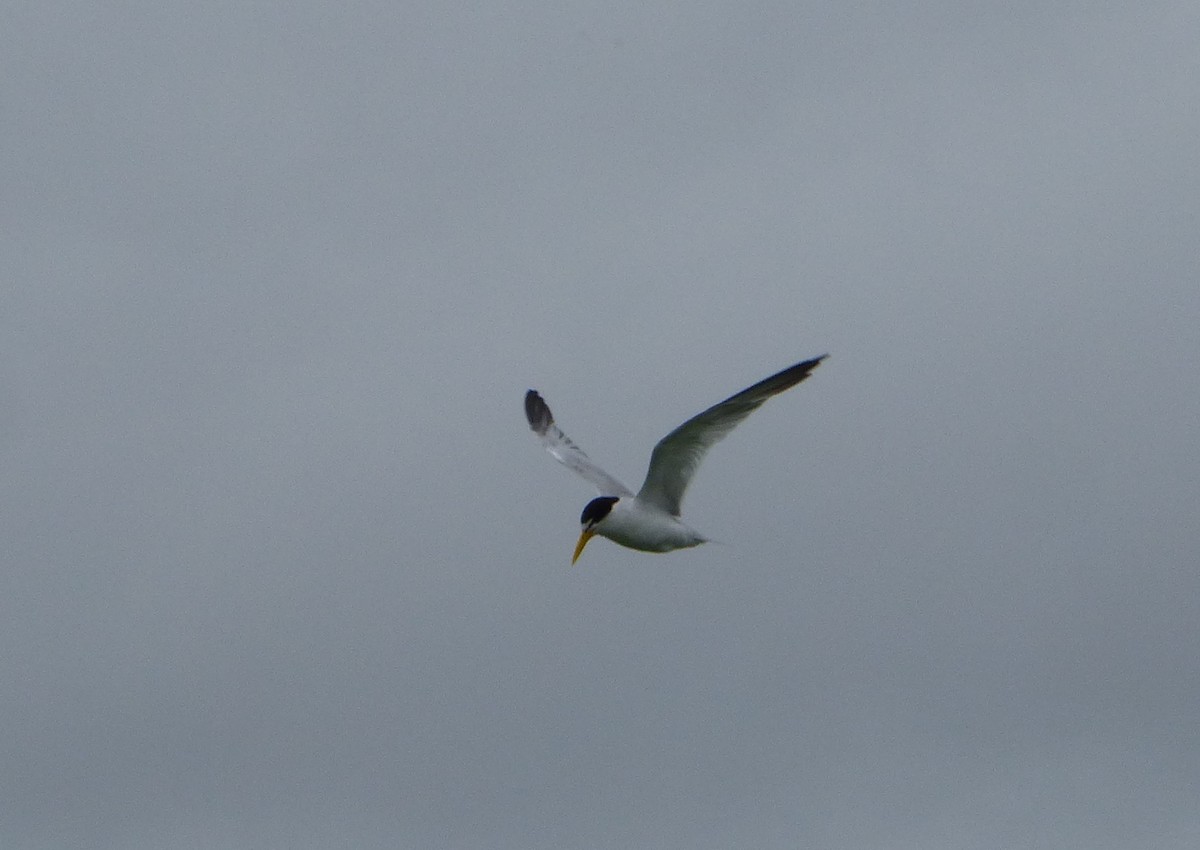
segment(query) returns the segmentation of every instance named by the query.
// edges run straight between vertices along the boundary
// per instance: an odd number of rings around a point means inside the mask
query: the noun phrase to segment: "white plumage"
[[[550,454],[593,484],[601,495],[587,504],[581,516],[582,531],[572,559],[574,564],[591,536],[600,535],[627,547],[645,551],[664,552],[706,543],[706,538],[679,519],[685,490],[708,449],[771,397],[801,383],[827,355],[822,355],[782,370],[689,419],[658,442],[653,451],[644,483],[636,495],[612,476],[597,466],[555,423],[549,407],[537,392],[529,389],[524,400],[530,426]]]

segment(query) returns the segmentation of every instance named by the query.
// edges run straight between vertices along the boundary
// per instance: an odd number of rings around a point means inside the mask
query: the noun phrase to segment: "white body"
[[[627,547],[648,552],[663,552],[692,547],[707,542],[707,538],[685,524],[677,517],[668,514],[657,508],[646,505],[636,498],[625,497],[616,502],[606,517],[594,527],[595,534]]]
[[[683,494],[706,452],[769,398],[802,382],[823,359],[824,355],[794,365],[771,376],[696,415],[662,438],[653,449],[645,480],[637,494],[596,465],[555,423],[549,408],[535,389],[526,392],[525,411],[530,426],[553,457],[595,485],[601,495],[587,504],[580,519],[583,528],[572,560],[573,564],[592,535],[602,536],[626,547],[649,552],[664,552],[696,546],[708,540],[680,520]]]

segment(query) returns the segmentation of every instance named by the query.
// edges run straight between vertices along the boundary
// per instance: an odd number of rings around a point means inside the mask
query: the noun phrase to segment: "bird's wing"
[[[545,449],[560,462],[574,471],[597,487],[601,495],[616,496],[629,496],[633,493],[620,482],[594,464],[588,456],[563,433],[554,422],[550,409],[538,393],[533,390],[528,390],[525,397],[525,411],[531,428],[540,438]]]
[[[645,480],[637,496],[639,500],[658,507],[676,516],[680,514],[683,495],[692,477],[709,448],[730,433],[739,423],[771,397],[792,387],[804,380],[828,354],[792,366],[748,388],[713,406],[682,424],[657,443],[653,451]]]

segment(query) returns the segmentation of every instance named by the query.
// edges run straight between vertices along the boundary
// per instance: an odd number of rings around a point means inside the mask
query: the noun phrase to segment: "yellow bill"
[[[573,566],[580,556],[587,543],[594,535],[595,531],[590,528],[585,528],[582,532],[575,548],[571,562]]]

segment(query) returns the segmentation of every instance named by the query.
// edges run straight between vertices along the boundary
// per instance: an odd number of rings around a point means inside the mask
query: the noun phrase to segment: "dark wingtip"
[[[775,392],[780,392],[793,386],[805,380],[814,369],[829,356],[827,353],[799,363],[764,381],[763,384],[780,378],[779,387]]]
[[[803,361],[785,369],[769,377],[733,396],[726,401],[733,401],[737,399],[755,399],[755,406],[762,403],[766,398],[780,393],[795,386],[806,379],[810,374],[829,354],[824,354],[819,356]]]
[[[551,412],[545,402],[535,390],[529,389],[525,396],[525,412],[531,428],[539,434],[544,434],[547,429],[553,422]]]

